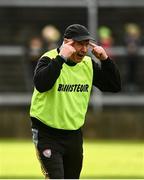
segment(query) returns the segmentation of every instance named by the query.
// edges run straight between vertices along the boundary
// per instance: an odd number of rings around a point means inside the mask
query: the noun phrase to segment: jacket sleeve
[[[120,74],[118,69],[115,63],[109,58],[107,60],[103,61],[101,61],[101,67],[93,60],[92,59],[93,69],[93,85],[100,89],[101,91],[106,92],[119,92],[121,89],[121,83]]]
[[[47,56],[41,58],[38,63],[34,73],[34,84],[36,88],[39,92],[44,92],[50,90],[52,88],[60,74],[64,60],[62,57],[58,55],[55,59],[51,60],[50,58],[46,57]]]

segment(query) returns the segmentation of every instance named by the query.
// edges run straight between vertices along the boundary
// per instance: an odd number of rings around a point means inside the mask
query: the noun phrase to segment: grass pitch
[[[91,178],[98,179],[96,178],[115,179],[129,178],[133,179],[144,178],[144,142],[119,141],[90,141],[84,140],[84,160],[83,167],[81,175],[81,178]],[[0,140],[0,178],[8,178],[13,179],[11,178],[18,179],[43,178],[40,167],[39,163],[36,156],[34,146],[32,142],[27,140],[26,141],[22,140]]]

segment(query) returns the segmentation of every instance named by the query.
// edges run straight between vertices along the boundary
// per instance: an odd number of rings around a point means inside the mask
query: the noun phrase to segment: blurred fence
[[[84,133],[84,137],[88,138],[107,139],[144,139],[144,116],[143,112],[144,102],[144,95],[138,95],[134,96],[128,95],[124,95],[118,94],[120,95],[95,95],[95,98],[91,97],[91,99],[88,110],[86,118],[86,122],[83,128]],[[31,126],[29,114],[29,109],[31,94],[25,94],[17,93],[15,94],[6,94],[8,95],[1,94],[0,99],[0,114],[1,118],[0,123],[1,130],[0,131],[0,137],[8,137],[27,138],[31,138],[31,131],[30,126]]]

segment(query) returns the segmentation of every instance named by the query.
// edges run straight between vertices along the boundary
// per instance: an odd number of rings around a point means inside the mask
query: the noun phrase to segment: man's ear
[[[63,45],[69,42],[69,39],[65,38],[64,39],[62,43],[62,45]]]
[[[64,39],[63,43],[65,44],[69,42],[69,39],[65,38]]]

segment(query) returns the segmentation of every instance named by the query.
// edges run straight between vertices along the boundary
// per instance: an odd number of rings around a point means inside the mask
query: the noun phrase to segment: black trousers
[[[45,125],[38,120],[34,118],[31,118],[32,122],[32,128],[33,140],[35,144],[37,152],[38,157],[41,164],[41,166],[46,178],[55,179],[79,179],[81,170],[82,169],[83,151],[82,144],[83,146],[82,134],[81,129],[75,130],[61,130],[49,127]]]

